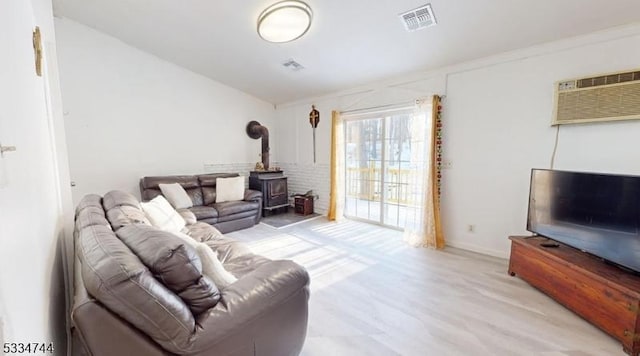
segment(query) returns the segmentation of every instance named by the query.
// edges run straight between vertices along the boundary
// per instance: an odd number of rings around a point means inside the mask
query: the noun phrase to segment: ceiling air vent
[[[428,4],[406,12],[399,15],[407,31],[411,32],[428,27],[432,26],[437,24],[437,22],[432,9],[431,4]]]
[[[289,60],[284,61],[282,65],[286,68],[290,69],[292,71],[298,71],[304,69],[304,67],[299,63],[292,59],[287,59]]]
[[[552,125],[621,120],[640,119],[640,70],[633,70],[588,77],[564,80],[556,83],[556,92],[554,114]]]

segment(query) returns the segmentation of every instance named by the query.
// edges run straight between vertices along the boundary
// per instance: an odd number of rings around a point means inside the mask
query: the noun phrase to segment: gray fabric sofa
[[[238,177],[238,173],[215,173],[213,174],[169,176],[155,176],[143,177],[140,181],[140,189],[142,200],[146,201],[162,194],[158,184],[164,184],[179,183],[185,190],[193,202],[193,207],[188,209],[195,215],[197,221],[205,222],[212,225],[224,233],[251,227],[260,222],[262,203],[262,192],[248,189],[245,190],[244,200],[216,203],[216,178]]]
[[[236,281],[216,291],[217,304],[195,316],[181,294],[172,293],[152,269],[141,262],[142,257],[129,248],[119,232],[126,230],[166,233],[149,226],[137,199],[127,192],[111,191],[104,196],[86,195],[76,207],[74,238],[74,293],[71,314],[72,355],[184,355],[283,356],[299,354],[305,340],[308,320],[309,276],[305,269],[291,261],[276,261],[254,254],[243,244],[223,235],[206,223],[198,222],[186,226],[182,231],[198,242],[203,242],[217,254],[224,267],[236,277]],[[149,256],[152,252],[137,250]],[[137,239],[128,232],[128,239]]]

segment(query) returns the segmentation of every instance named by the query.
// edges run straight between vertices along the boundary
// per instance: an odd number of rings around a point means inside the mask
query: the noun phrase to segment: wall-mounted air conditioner
[[[556,83],[556,94],[553,120],[551,125],[583,123],[603,121],[640,119],[640,70],[634,70],[575,79],[564,80]]]

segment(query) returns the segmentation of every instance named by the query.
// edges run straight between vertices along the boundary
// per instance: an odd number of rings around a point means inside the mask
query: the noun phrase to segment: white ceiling
[[[640,0],[430,0],[439,25],[412,33],[407,33],[397,15],[403,12],[425,4],[428,0],[306,0],[314,12],[314,20],[308,33],[297,41],[283,44],[267,43],[258,37],[255,26],[259,12],[277,0],[59,0],[56,4],[57,15],[69,18],[104,32],[145,51],[272,103],[277,104],[354,87],[399,75],[423,71],[520,48],[639,21]],[[292,57],[306,68],[293,73],[281,66],[282,62]]]

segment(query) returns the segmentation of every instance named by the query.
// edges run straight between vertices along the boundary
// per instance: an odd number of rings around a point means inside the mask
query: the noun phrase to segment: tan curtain
[[[344,214],[344,174],[343,170],[344,164],[344,131],[343,122],[338,111],[332,111],[331,151],[330,184],[330,196],[328,212],[328,219],[332,221],[337,220],[342,218]]]
[[[423,246],[438,249],[444,248],[445,242],[441,224],[440,211],[440,196],[442,153],[442,120],[441,113],[442,109],[440,97],[435,95],[430,104],[426,103],[421,110],[423,114],[415,113],[412,125],[412,130],[422,130],[426,133],[425,140],[413,143],[422,146],[416,150],[417,154],[411,158],[413,166],[418,167],[410,182],[410,187],[413,191],[422,192],[417,198],[414,205],[408,209],[406,226],[404,232],[404,239],[410,244],[416,246]]]

